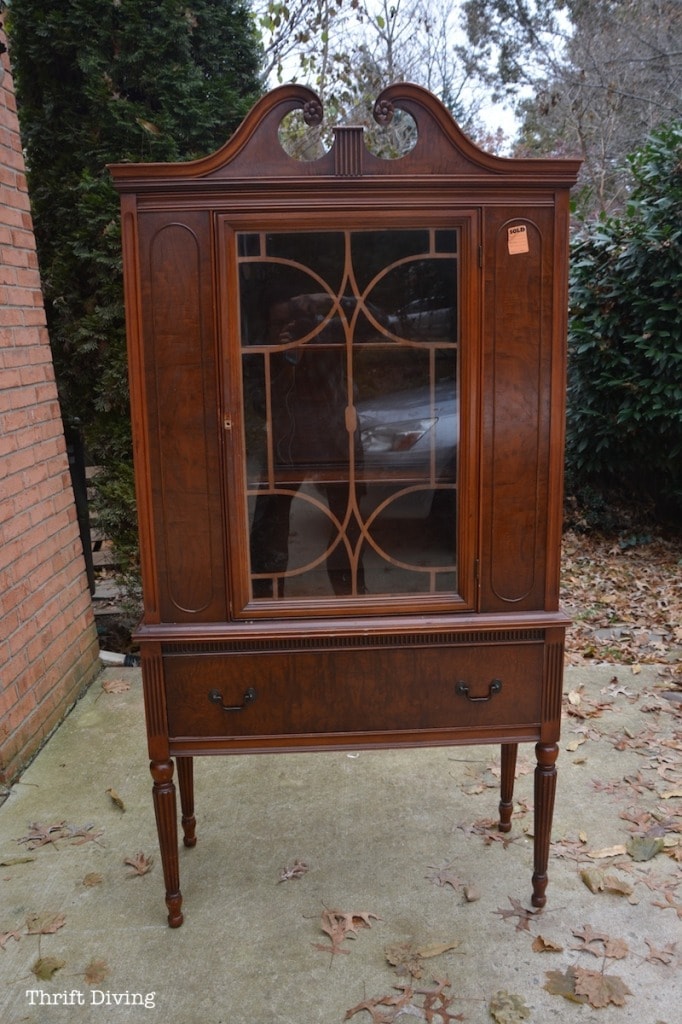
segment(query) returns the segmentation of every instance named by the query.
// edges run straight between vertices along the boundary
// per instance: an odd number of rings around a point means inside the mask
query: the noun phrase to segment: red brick
[[[11,75],[7,71],[0,90],[0,185],[3,189],[0,205],[0,352],[2,432],[0,436],[1,471],[0,500],[2,590],[0,594],[0,656],[3,665],[0,700],[0,779],[11,780],[47,737],[98,668],[98,646],[76,518],[44,309]]]

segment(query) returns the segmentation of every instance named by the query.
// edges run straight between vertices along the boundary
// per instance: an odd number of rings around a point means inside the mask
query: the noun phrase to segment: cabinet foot
[[[197,841],[195,832],[196,826],[196,820],[194,812],[193,757],[178,757],[176,759],[182,816],[183,842],[186,847],[191,848],[195,846]]]
[[[166,895],[166,902],[168,909],[168,922],[170,927],[179,927],[183,921],[181,910],[182,898],[179,882],[179,865],[177,831],[177,814],[175,788],[173,781],[173,761],[151,761],[150,768],[153,780],[153,797]]]
[[[511,831],[511,819],[513,808],[513,797],[518,744],[501,744],[501,779],[499,813],[499,832],[506,833]]]
[[[534,907],[541,908],[546,904],[546,890],[548,882],[547,871],[557,774],[555,765],[559,751],[558,744],[537,744],[536,749],[537,764],[535,771],[535,822],[533,892],[531,902]]]

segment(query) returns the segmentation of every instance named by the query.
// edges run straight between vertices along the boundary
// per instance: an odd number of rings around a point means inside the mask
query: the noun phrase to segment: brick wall
[[[6,52],[1,57],[4,74],[0,87],[0,782],[13,780],[99,671],[99,650],[77,521],[43,304],[9,59]],[[0,40],[6,45],[5,35],[0,29]]]

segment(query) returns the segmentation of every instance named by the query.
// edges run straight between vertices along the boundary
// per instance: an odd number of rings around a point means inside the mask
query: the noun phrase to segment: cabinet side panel
[[[553,222],[551,209],[520,209],[514,212],[507,209],[487,212],[484,384],[484,513],[481,610],[526,610],[544,607],[547,530],[546,509],[548,498],[550,395],[552,339],[552,288]]]
[[[216,372],[209,218],[203,212],[169,220],[157,213],[140,218],[144,294],[143,299],[151,460],[153,516],[157,541],[160,612],[162,621],[222,620],[226,615],[220,488]]]

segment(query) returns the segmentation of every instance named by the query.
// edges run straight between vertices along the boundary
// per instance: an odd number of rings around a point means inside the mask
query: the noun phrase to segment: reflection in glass
[[[409,230],[243,233],[237,236],[244,405],[252,597],[274,599],[456,593],[457,450],[459,430],[458,391],[458,283],[457,232],[440,230]]]

